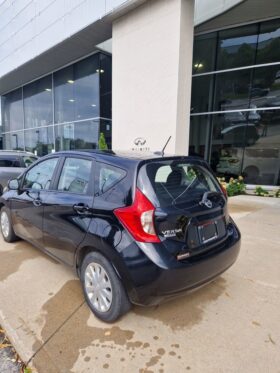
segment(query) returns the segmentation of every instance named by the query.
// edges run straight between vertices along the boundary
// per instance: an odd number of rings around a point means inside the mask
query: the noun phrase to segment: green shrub
[[[229,197],[237,195],[244,194],[246,189],[246,185],[245,184],[242,176],[240,176],[236,179],[232,178],[230,178],[229,182],[226,186],[226,190]]]
[[[105,137],[103,132],[101,132],[100,135],[98,145],[99,150],[108,150],[108,148]]]
[[[274,195],[276,198],[280,198],[280,188],[276,191],[275,191]]]
[[[258,196],[268,196],[269,194],[269,192],[260,186],[257,186],[254,191],[254,193]]]

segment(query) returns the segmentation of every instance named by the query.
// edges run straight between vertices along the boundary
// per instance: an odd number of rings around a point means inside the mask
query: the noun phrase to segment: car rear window
[[[6,158],[2,157],[0,159],[0,167],[21,167],[20,163],[20,159],[16,157],[8,157],[10,158],[4,157]]]
[[[95,194],[97,195],[101,195],[108,191],[109,190],[121,181],[126,175],[126,171],[118,167],[99,162],[96,162],[96,177]]]
[[[201,198],[205,192],[221,192],[218,183],[211,173],[205,168],[199,165],[184,162],[170,161],[152,162],[146,165],[146,173],[155,194],[161,206],[176,205],[197,197],[197,198]]]

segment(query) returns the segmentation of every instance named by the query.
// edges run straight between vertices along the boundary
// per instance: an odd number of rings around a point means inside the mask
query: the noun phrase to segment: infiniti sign
[[[139,137],[134,140],[134,144],[137,146],[141,146],[145,145],[146,141],[147,140],[141,137]]]
[[[134,146],[132,148],[133,151],[138,151],[136,152],[143,151],[150,151],[150,148],[145,145],[147,142],[147,140],[145,138],[141,137],[136,137],[133,142]]]

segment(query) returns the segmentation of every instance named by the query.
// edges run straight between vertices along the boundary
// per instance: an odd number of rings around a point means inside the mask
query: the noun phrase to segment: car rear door
[[[45,249],[53,256],[72,266],[73,264],[75,251],[86,235],[91,218],[91,213],[93,202],[93,158],[81,157],[76,155],[72,155],[64,158],[57,176],[56,185],[56,189],[50,193],[45,204],[43,227],[43,239]]]
[[[149,192],[149,188],[145,188],[147,196],[156,206],[154,221],[156,232],[168,251],[178,257],[185,258],[196,255],[216,245],[227,237],[226,225],[228,217],[226,198],[217,182],[210,171],[198,164],[194,164],[189,161],[163,161],[150,163],[146,167],[146,176],[151,184],[153,192]]]

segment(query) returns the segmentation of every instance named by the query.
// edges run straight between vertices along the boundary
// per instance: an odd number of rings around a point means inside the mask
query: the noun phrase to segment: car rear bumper
[[[158,304],[168,299],[201,286],[211,281],[229,268],[236,260],[238,256],[240,248],[240,233],[234,224],[234,232],[227,240],[215,248],[201,255],[195,256],[179,263],[176,259],[168,268],[164,259],[160,264],[157,255],[153,260],[148,259],[149,262],[143,259],[143,266],[139,265],[141,261],[138,260],[137,269],[137,275],[135,270],[132,275],[134,282],[133,290],[129,292],[129,296],[132,303],[140,305],[149,306]],[[143,279],[139,282],[139,278]]]

